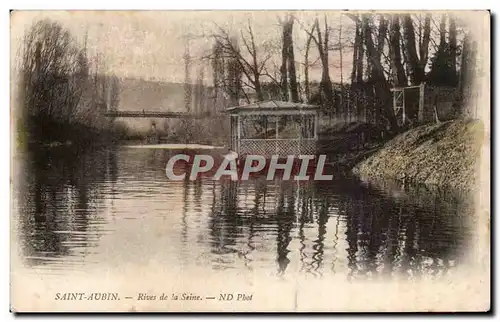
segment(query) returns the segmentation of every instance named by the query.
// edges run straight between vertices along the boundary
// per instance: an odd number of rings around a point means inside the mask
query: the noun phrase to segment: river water
[[[196,267],[208,273],[223,270],[242,272],[249,271],[278,276],[296,273],[320,277],[327,275],[343,276],[347,279],[368,279],[397,276],[418,277],[438,277],[462,265],[461,259],[472,237],[471,220],[474,209],[464,196],[450,191],[429,190],[423,187],[405,186],[392,182],[365,182],[351,175],[336,176],[333,181],[269,181],[259,178],[238,182],[202,178],[195,181],[170,181],[165,174],[165,165],[169,156],[180,151],[143,147],[118,147],[80,154],[61,148],[48,149],[38,153],[36,158],[22,167],[21,175],[14,183],[14,215],[12,228],[16,231],[21,258],[26,266],[41,274],[50,275],[92,270],[97,267],[119,268],[122,264],[154,262],[177,269]]]

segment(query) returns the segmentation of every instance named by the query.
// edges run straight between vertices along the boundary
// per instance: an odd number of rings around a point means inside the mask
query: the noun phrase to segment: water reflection
[[[82,262],[84,258],[98,242],[99,234],[105,233],[99,229],[105,224],[105,220],[98,211],[99,204],[112,199],[113,192],[105,199],[98,183],[107,180],[116,180],[118,173],[116,163],[116,154],[112,151],[100,151],[94,155],[79,155],[75,152],[61,149],[36,151],[37,157],[27,159],[29,163],[24,163],[23,168],[29,171],[16,171],[22,174],[14,181],[14,190],[20,206],[19,217],[17,223],[21,238],[21,245],[29,265],[56,263],[58,258],[64,258],[64,269],[78,262]],[[57,265],[52,265],[54,269],[61,268]],[[97,163],[93,158],[98,157]]]
[[[430,191],[421,187],[405,187],[392,183],[367,184],[354,177],[345,177],[326,182],[267,181],[264,177],[242,182],[216,181],[204,178],[193,181],[168,181],[164,172],[165,162],[174,150],[117,148],[113,150],[98,150],[85,154],[69,153],[64,149],[40,151],[16,182],[15,189],[18,209],[16,221],[26,265],[43,269],[48,273],[84,270],[93,265],[120,265],[139,259],[182,267],[199,266],[211,270],[231,269],[268,272],[278,275],[305,274],[318,277],[328,274],[343,274],[349,279],[378,279],[396,275],[411,278],[442,275],[459,263],[472,232],[466,219],[474,214],[466,197],[447,191]]]

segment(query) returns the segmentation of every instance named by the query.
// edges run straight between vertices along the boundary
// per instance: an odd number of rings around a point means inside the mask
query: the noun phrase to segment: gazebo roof
[[[313,105],[283,101],[270,100],[268,101],[256,102],[251,104],[235,106],[227,108],[227,112],[254,111],[264,111],[268,112],[277,111],[295,111],[308,110],[313,111],[319,109],[318,105]]]

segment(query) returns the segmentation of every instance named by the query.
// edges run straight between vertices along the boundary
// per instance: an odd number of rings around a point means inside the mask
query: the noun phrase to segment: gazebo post
[[[279,125],[278,127],[279,121],[279,115],[275,115],[275,121],[276,119],[275,126],[275,133],[276,131],[275,136],[275,153],[278,153],[278,131]]]
[[[236,153],[239,155],[240,154],[240,150],[241,134],[241,117],[238,113],[237,118],[237,149]]]
[[[318,137],[318,128],[319,116],[317,112],[316,111],[314,118],[314,139],[317,139]]]
[[[304,114],[302,113],[299,114],[300,120],[299,124],[300,124],[298,132],[299,136],[298,137],[298,145],[297,143],[299,155],[302,155],[301,147],[302,135],[302,130],[301,126],[303,126],[304,122]]]

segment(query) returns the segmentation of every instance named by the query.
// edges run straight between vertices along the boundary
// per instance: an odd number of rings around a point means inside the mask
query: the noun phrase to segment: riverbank
[[[477,120],[455,120],[438,124],[424,125],[410,130],[397,136],[382,146],[378,150],[357,163],[352,169],[354,173],[362,177],[373,178],[386,178],[430,185],[447,186],[462,189],[470,189],[477,181],[477,163],[479,159],[484,138],[484,126],[482,122]]]

